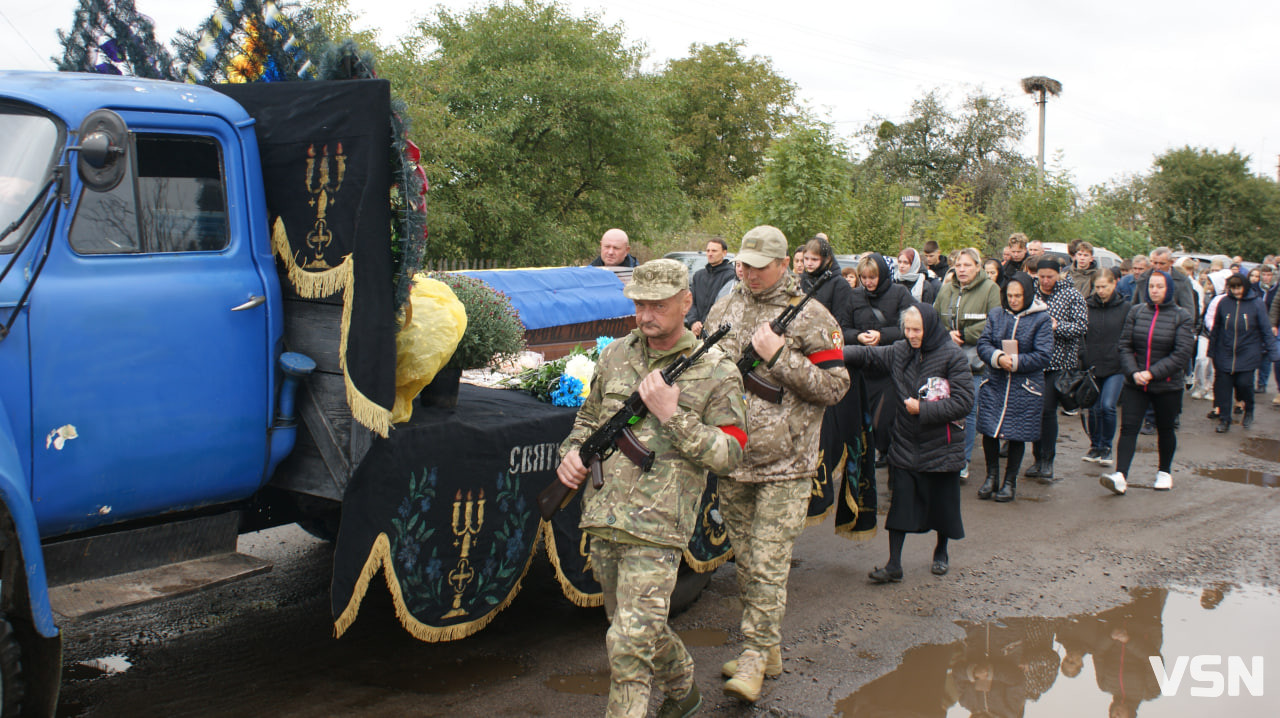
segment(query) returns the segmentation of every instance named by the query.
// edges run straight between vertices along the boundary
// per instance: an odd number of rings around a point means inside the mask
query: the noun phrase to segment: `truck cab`
[[[293,421],[279,422],[283,325],[281,291],[267,236],[267,218],[253,120],[237,102],[209,88],[132,78],[64,73],[0,73],[0,233],[0,461],[0,551],[3,555],[1,608],[17,635],[35,639],[23,646],[29,674],[40,658],[40,640],[56,642],[58,633],[50,606],[42,543],[110,531],[112,527],[241,501],[256,494],[294,444]],[[0,716],[7,716],[16,686],[5,681]],[[27,713],[42,697],[34,684],[28,692]]]

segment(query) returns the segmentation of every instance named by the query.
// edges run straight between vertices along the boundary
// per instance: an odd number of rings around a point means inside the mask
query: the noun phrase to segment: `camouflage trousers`
[[[592,537],[590,552],[594,575],[602,587],[605,608],[610,621],[606,639],[612,677],[606,716],[643,718],[648,712],[651,675],[664,693],[682,696],[688,692],[694,681],[693,660],[680,639],[667,623],[671,594],[675,587],[682,553],[680,549],[629,545]]]
[[[781,643],[781,627],[786,607],[786,588],[794,544],[805,525],[812,484],[811,478],[775,482],[746,483],[722,478],[718,484],[720,507],[735,556],[736,572],[743,608],[741,627],[744,637],[744,648],[764,652]]]

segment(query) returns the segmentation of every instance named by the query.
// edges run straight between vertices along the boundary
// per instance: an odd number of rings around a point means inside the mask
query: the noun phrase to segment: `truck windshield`
[[[54,162],[59,129],[51,118],[12,107],[0,106],[0,137],[5,138],[0,144],[0,232],[18,219],[42,187]],[[19,228],[0,241],[0,253],[11,253],[39,215],[38,209],[29,216],[26,226]]]

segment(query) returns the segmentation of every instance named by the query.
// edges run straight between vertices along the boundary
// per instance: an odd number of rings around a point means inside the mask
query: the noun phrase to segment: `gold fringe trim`
[[[835,525],[835,535],[854,541],[864,541],[877,536],[878,528],[874,526],[868,530],[854,532],[852,528],[860,516],[862,509],[858,505],[856,499],[851,492],[850,482],[846,479],[844,483],[843,492],[845,501],[853,513],[853,518],[847,523]],[[846,443],[845,458],[847,463],[848,448]],[[874,451],[874,446],[868,449]]]
[[[683,551],[683,557],[685,562],[697,573],[708,573],[713,571],[730,560],[735,555],[732,546],[721,556],[705,561],[701,561],[692,555],[687,547]]]
[[[806,529],[813,526],[819,525],[824,522],[834,509],[835,505],[833,500],[832,506],[830,506],[819,515],[807,517],[805,523],[805,527]]]
[[[603,606],[603,593],[586,594],[580,591],[568,580],[564,573],[557,553],[554,532],[550,522],[543,520],[539,529],[544,541],[546,551],[553,567],[557,579],[565,597],[577,606],[586,608]]]
[[[413,616],[406,605],[392,561],[390,543],[386,533],[380,533],[375,541],[346,607],[334,623],[334,637],[339,639],[354,622],[360,606],[374,575],[381,569],[394,602],[397,617],[406,631],[422,642],[440,642],[458,640],[474,634],[486,627],[502,611],[508,607],[518,593],[536,552],[536,541],[531,551],[521,574],[504,600],[481,617],[468,622],[444,627],[437,627],[422,623]]]
[[[277,218],[272,233],[272,249],[285,266],[288,278],[300,296],[307,298],[323,298],[343,290],[343,309],[341,317],[339,356],[340,366],[343,372],[347,403],[355,420],[383,438],[387,438],[391,425],[392,412],[369,399],[355,386],[348,372],[345,361],[354,295],[354,260],[351,254],[345,256],[339,265],[321,272],[308,271],[299,266],[294,259],[282,219]]]

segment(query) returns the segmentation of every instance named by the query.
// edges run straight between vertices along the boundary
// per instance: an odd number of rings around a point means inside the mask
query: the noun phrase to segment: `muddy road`
[[[967,538],[951,544],[951,574],[941,578],[929,574],[932,537],[908,536],[904,553],[905,578],[900,584],[870,585],[865,575],[887,557],[886,535],[858,544],[832,535],[831,522],[806,530],[796,548],[784,634],[784,675],[769,682],[755,707],[721,696],[719,665],[737,655],[739,606],[732,563],[718,570],[700,600],[672,622],[691,647],[705,701],[702,715],[866,716],[969,716],[975,709],[1010,715],[1274,716],[1280,713],[1280,414],[1265,398],[1253,429],[1218,436],[1204,417],[1209,403],[1186,399],[1171,493],[1149,490],[1155,471],[1154,436],[1141,436],[1128,495],[1116,498],[1097,484],[1103,468],[1079,460],[1089,446],[1077,419],[1063,417],[1056,485],[1021,480],[1016,503],[979,502],[974,494],[984,470],[979,451],[962,499]],[[333,639],[328,607],[329,547],[291,526],[242,537],[240,550],[274,561],[274,571],[238,584],[65,627],[65,678],[59,713],[64,716],[534,716],[603,714],[607,681],[603,610],[577,609],[562,597],[544,557],[537,557],[516,601],[479,635],[453,644],[420,644],[399,626],[381,576],[372,584],[356,623],[341,640]],[[1173,675],[1179,656],[1221,655],[1216,668],[1241,696],[1192,697],[1191,689],[1212,690],[1213,683],[1186,672],[1165,696],[1139,661],[1125,662],[1125,648],[1153,647]],[[1257,656],[1269,671],[1227,673],[1231,655],[1252,671]]]

